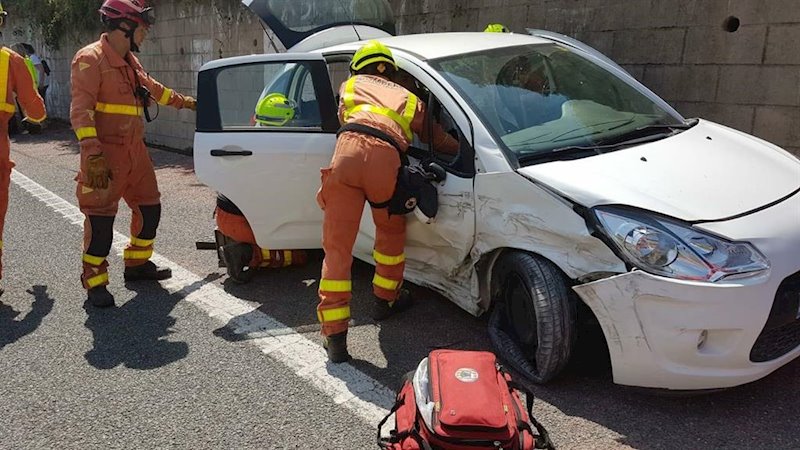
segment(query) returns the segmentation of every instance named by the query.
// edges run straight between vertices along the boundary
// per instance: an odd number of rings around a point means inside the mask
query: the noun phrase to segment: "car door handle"
[[[218,149],[214,149],[210,151],[211,156],[219,157],[224,156],[251,156],[254,152],[247,150],[233,151]]]

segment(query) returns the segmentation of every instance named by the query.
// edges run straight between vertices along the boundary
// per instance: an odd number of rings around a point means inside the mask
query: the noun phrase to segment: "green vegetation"
[[[52,49],[57,50],[65,38],[75,40],[80,36],[88,32],[100,32],[100,20],[97,11],[104,0],[4,0],[3,5],[8,12],[8,27],[17,35],[25,35],[23,28],[26,24],[31,27],[31,31],[42,36],[46,45]]]

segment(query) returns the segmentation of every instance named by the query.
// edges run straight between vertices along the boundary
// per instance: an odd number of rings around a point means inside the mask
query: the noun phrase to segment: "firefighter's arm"
[[[181,94],[171,89],[166,87],[146,73],[143,69],[139,68],[138,72],[140,81],[149,91],[151,96],[161,105],[165,105],[173,107],[177,109],[187,109],[196,110],[196,101],[193,97]]]
[[[428,126],[428,121],[426,107],[425,103],[418,99],[417,104],[417,110],[411,124],[412,131],[417,134],[422,141],[430,144],[436,152],[452,155],[458,154],[460,146],[458,140],[446,132],[444,130],[439,123],[434,122]],[[431,135],[429,137],[429,130]]]
[[[71,66],[71,91],[70,118],[73,129],[80,143],[82,162],[81,166],[84,167],[85,160],[88,156],[101,154],[100,143],[97,137],[97,131],[95,125],[95,110],[101,81],[101,77],[98,59],[96,55],[89,53],[79,53],[74,59]]]
[[[37,124],[41,123],[46,117],[46,110],[42,99],[34,86],[34,82],[30,73],[28,70],[23,58],[18,55],[12,55],[11,68],[15,82],[15,89],[18,100],[25,114],[25,120]]]
[[[111,172],[103,155],[95,124],[95,110],[101,79],[99,64],[97,56],[89,53],[77,54],[71,65],[71,91],[72,99],[70,107],[70,117],[72,126],[80,143],[81,162],[80,167],[81,180],[87,187],[92,188],[104,189],[108,187],[111,176]]]

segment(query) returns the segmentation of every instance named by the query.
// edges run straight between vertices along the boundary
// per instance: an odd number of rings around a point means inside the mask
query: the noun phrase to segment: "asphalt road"
[[[12,159],[17,163],[4,239],[4,293],[0,310],[0,448],[222,448],[375,449],[375,427],[380,414],[389,407],[400,378],[433,348],[489,349],[485,318],[474,318],[431,291],[414,287],[418,305],[405,314],[378,325],[368,317],[369,296],[371,267],[358,262],[354,269],[355,297],[349,343],[355,361],[340,367],[325,364],[315,312],[321,254],[314,253],[308,266],[260,272],[248,286],[231,284],[217,265],[215,252],[195,250],[194,242],[212,240],[214,193],[195,178],[190,157],[153,149],[165,210],[156,245],[159,262],[172,264],[177,276],[161,284],[125,284],[121,278],[122,262],[117,252],[128,233],[129,212],[123,203],[117,221],[118,241],[111,255],[111,292],[116,296],[118,308],[107,310],[86,309],[79,279],[82,232],[74,195],[78,150],[70,133],[58,125],[37,136],[19,136],[12,141]],[[553,383],[536,387],[535,413],[560,448],[800,448],[797,422],[800,408],[800,361],[796,361],[758,382],[717,393],[690,397],[666,397],[613,385],[609,368],[598,359],[584,357]]]

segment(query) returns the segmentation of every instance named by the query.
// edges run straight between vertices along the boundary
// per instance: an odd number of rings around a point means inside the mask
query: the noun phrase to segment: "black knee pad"
[[[115,216],[89,216],[92,234],[90,243],[86,253],[93,256],[104,257],[108,256],[112,244],[113,236],[113,227]]]
[[[160,221],[161,211],[161,204],[156,205],[138,206],[142,215],[142,220],[143,222],[142,229],[137,237],[146,240],[154,239],[156,235],[156,231]]]

